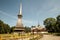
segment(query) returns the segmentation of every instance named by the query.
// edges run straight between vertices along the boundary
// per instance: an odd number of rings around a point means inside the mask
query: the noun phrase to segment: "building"
[[[31,33],[39,33],[46,32],[46,28],[43,27],[39,25],[36,26],[32,28],[31,29]]]
[[[24,29],[22,21],[22,16],[23,18],[22,11],[22,0],[21,0],[20,4],[20,8],[18,16],[18,20],[15,28],[14,29],[14,33],[20,33],[18,34],[23,33],[24,33]]]

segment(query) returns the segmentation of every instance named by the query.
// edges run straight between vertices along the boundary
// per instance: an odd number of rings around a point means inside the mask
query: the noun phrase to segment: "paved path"
[[[60,40],[60,36],[56,36],[50,35],[42,35],[44,36],[40,39],[38,40]]]

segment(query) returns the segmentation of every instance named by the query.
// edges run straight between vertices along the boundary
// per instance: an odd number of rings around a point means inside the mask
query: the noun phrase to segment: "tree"
[[[26,33],[31,32],[31,28],[26,26],[25,27],[25,31]]]
[[[54,32],[55,31],[56,19],[54,18],[48,18],[44,20],[44,24],[46,28],[48,31],[49,32]]]
[[[2,21],[1,19],[0,22],[0,34],[9,33],[10,29],[10,26]]]
[[[4,33],[3,25],[4,25],[3,21],[1,19],[0,22],[0,34]]]
[[[12,26],[10,29],[10,33],[12,33],[14,30],[15,26]]]
[[[31,26],[31,28],[37,27],[35,26]]]
[[[8,24],[4,24],[3,28],[5,31],[5,33],[10,33],[10,26]]]
[[[56,28],[57,30],[55,31],[60,33],[60,16],[59,14],[56,18],[57,20],[56,24]]]
[[[59,15],[55,18],[57,19],[57,22],[60,26],[60,15]]]

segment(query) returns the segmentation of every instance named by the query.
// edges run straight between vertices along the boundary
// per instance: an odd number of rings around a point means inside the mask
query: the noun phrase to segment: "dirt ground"
[[[42,35],[44,36],[40,39],[38,40],[60,40],[60,36],[56,36],[50,35]]]

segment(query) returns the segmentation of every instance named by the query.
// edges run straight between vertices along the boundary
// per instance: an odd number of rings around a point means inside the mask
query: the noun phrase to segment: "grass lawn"
[[[18,38],[16,39],[21,38],[27,38],[36,36],[36,38],[40,38],[41,36],[42,35],[34,34],[36,35],[31,35],[31,33],[25,33],[25,34],[18,36],[20,35],[8,34],[0,34],[0,40],[4,39],[8,39],[7,38],[9,39]]]

